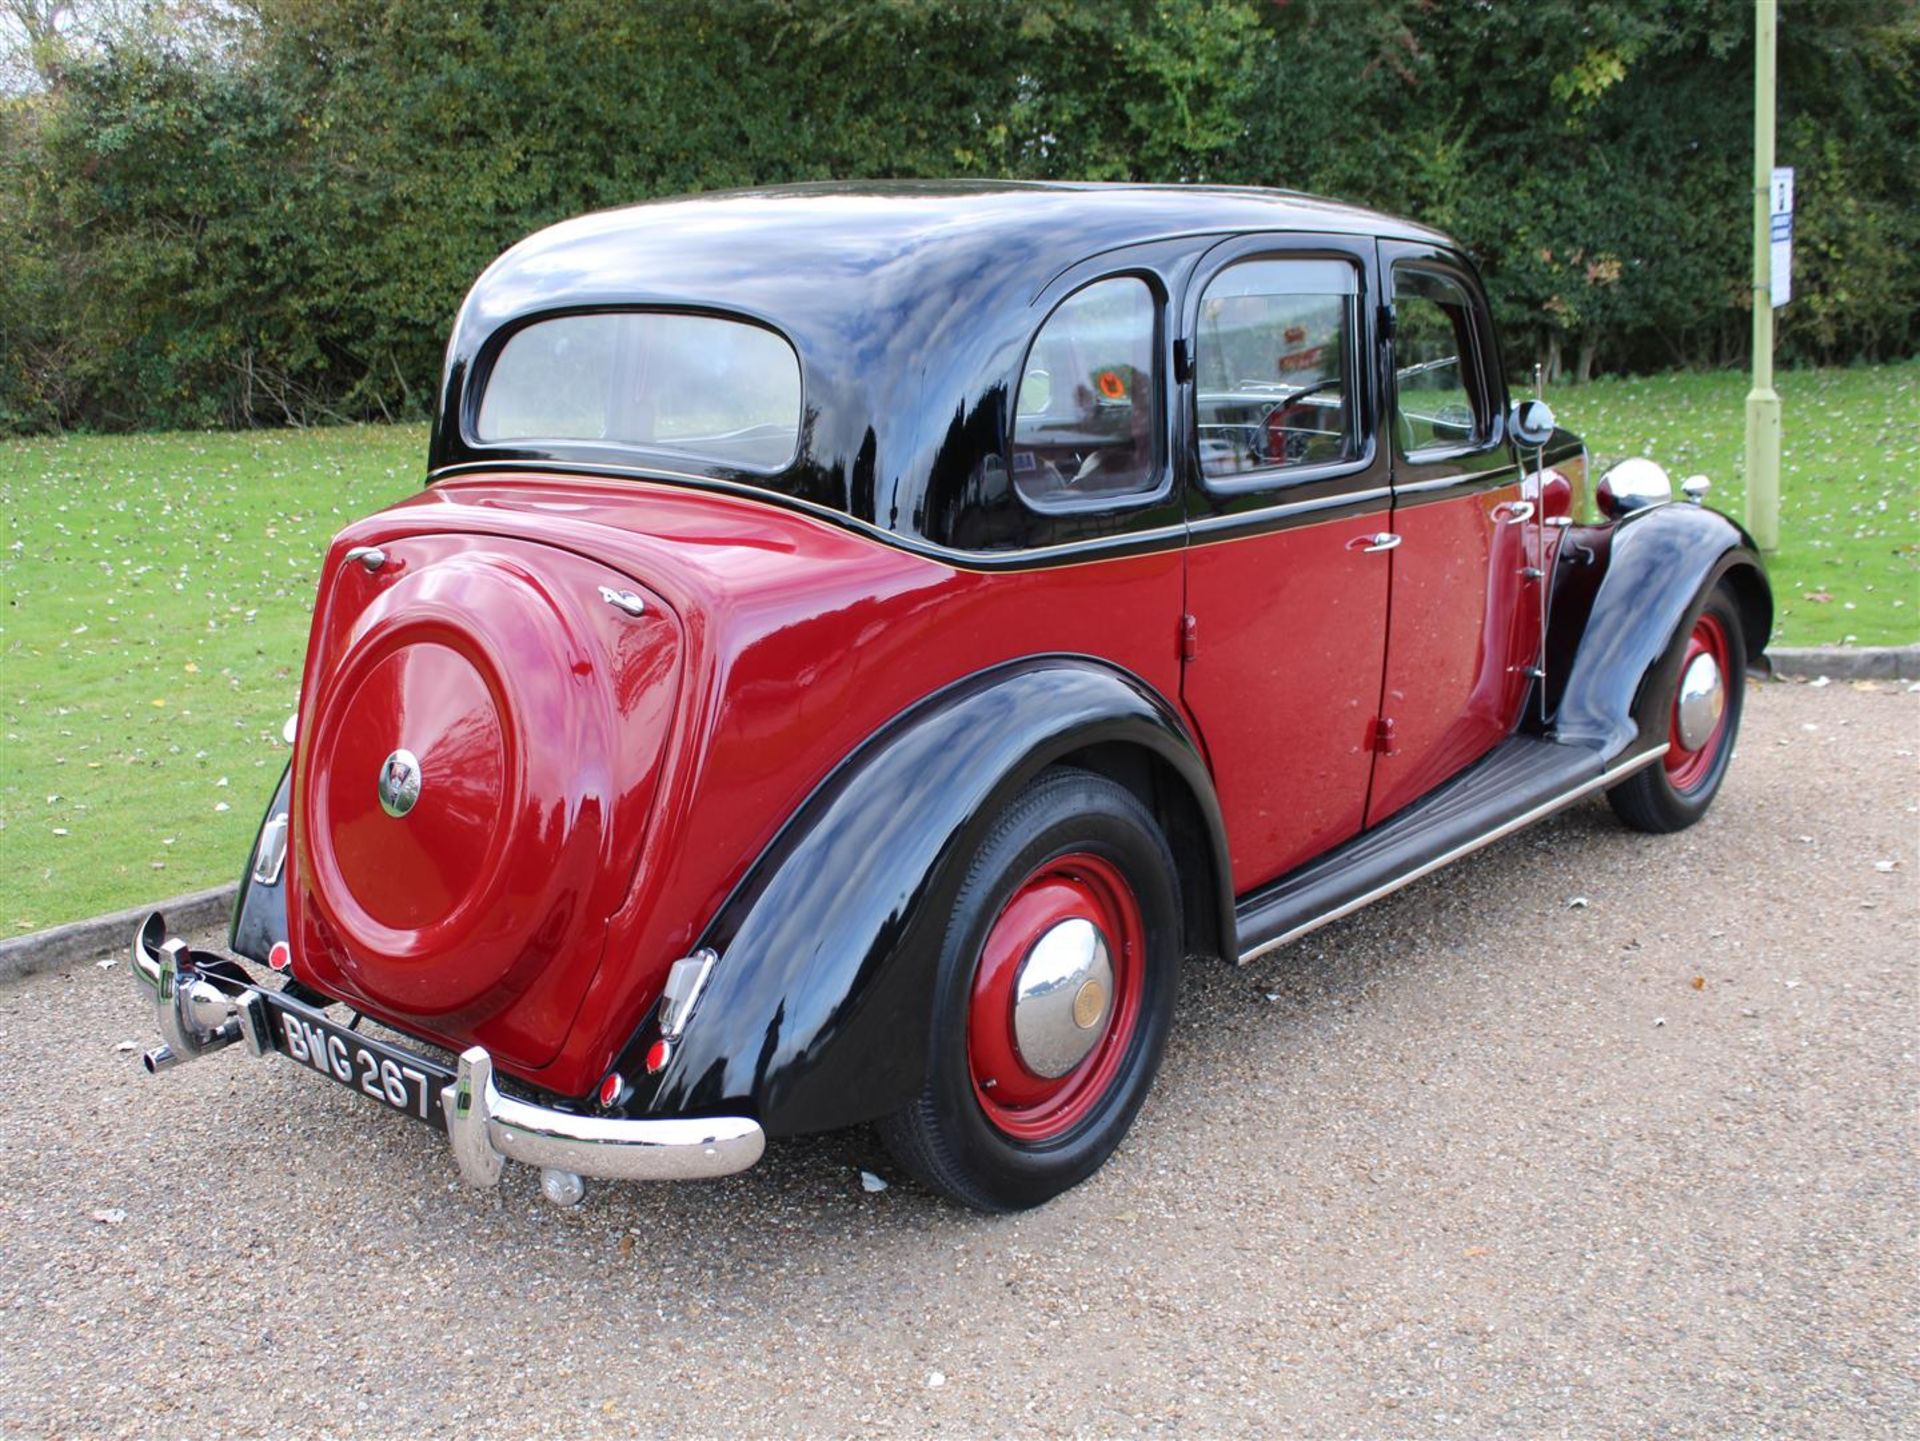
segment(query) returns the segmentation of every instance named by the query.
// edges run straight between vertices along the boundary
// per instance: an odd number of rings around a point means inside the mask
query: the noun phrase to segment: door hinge
[[[1184,383],[1190,381],[1194,375],[1193,353],[1188,341],[1184,338],[1176,338],[1173,344],[1173,375],[1176,383]]]
[[[1370,728],[1367,748],[1374,753],[1391,757],[1397,753],[1395,721],[1388,717],[1376,716]]]
[[[1192,661],[1197,656],[1197,618],[1190,614],[1183,614],[1180,621],[1179,634],[1180,657],[1184,661]]]
[[[1395,338],[1397,331],[1397,316],[1395,308],[1392,304],[1382,304],[1378,311],[1378,325],[1380,340],[1390,342]]]

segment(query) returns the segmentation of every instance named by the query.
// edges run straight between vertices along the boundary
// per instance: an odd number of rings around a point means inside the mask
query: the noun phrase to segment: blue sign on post
[[[1770,196],[1770,299],[1772,308],[1777,309],[1787,304],[1791,297],[1791,267],[1793,224],[1794,172],[1793,167],[1775,167],[1771,173]]]

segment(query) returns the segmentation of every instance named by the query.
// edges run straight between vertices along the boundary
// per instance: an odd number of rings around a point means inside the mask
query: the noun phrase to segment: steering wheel
[[[1330,379],[1307,386],[1291,394],[1267,415],[1265,422],[1267,461],[1282,463],[1296,463],[1304,458],[1310,439],[1296,427],[1307,408],[1302,403],[1307,397],[1336,386],[1339,381]]]

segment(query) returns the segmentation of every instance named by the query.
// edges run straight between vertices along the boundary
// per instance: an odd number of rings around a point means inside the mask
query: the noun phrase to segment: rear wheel
[[[1669,748],[1658,764],[1647,766],[1607,793],[1616,815],[1629,827],[1652,833],[1668,833],[1688,827],[1706,813],[1724,778],[1738,732],[1744,697],[1744,640],[1737,601],[1723,583],[1712,589],[1690,618],[1647,701],[1660,708]]]
[[[1104,1162],[1127,1131],[1157,1071],[1173,1010],[1182,930],[1173,858],[1151,815],[1129,790],[1101,776],[1062,767],[1044,774],[1007,806],[974,856],[949,919],[936,990],[928,1080],[920,1098],[882,1123],[882,1134],[899,1162],[936,1191],[984,1211],[1011,1211],[1037,1205],[1086,1178]]]

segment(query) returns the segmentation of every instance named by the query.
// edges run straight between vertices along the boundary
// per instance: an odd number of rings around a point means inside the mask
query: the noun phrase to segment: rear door
[[[1524,477],[1504,436],[1505,394],[1486,301],[1470,268],[1453,253],[1427,245],[1381,241],[1380,270],[1392,306],[1387,435],[1392,455],[1393,590],[1382,700],[1382,747],[1373,777],[1366,824],[1378,823],[1482,756],[1511,731],[1525,697],[1538,652],[1540,592],[1537,481]]]
[[[1255,236],[1226,241],[1203,256],[1182,305],[1182,444],[1190,514],[1183,697],[1210,755],[1226,826],[1236,892],[1245,893],[1358,832],[1364,819],[1384,653],[1391,551],[1376,538],[1388,530],[1389,464],[1377,440],[1378,374],[1371,321],[1377,306],[1372,241],[1340,236]]]

